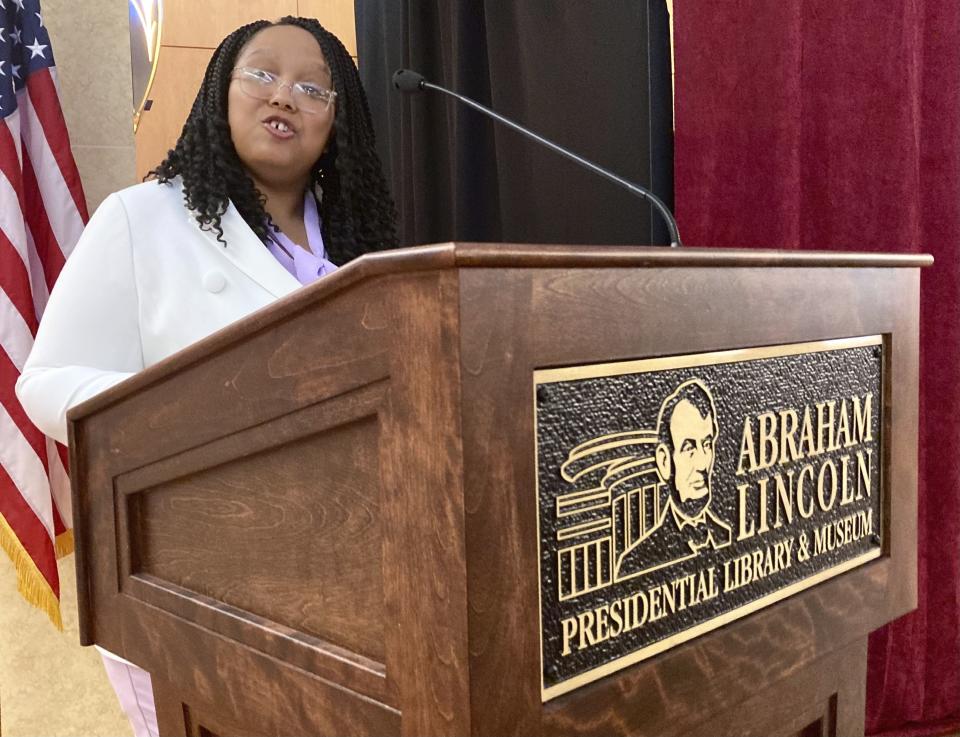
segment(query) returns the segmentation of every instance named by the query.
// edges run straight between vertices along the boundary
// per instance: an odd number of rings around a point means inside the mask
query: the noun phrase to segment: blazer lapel
[[[296,290],[301,286],[300,282],[281,265],[247,224],[231,202],[226,211],[221,217],[221,225],[226,246],[218,240],[215,232],[211,230],[200,230],[210,245],[225,258],[276,297],[282,297]],[[190,221],[197,227],[194,213],[187,212]]]

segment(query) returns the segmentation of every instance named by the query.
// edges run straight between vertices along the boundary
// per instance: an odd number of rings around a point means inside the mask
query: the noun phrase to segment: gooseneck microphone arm
[[[402,92],[409,93],[419,92],[428,89],[438,91],[455,99],[550,149],[630,191],[636,195],[650,202],[661,215],[668,229],[672,247],[680,246],[681,242],[676,221],[663,201],[652,192],[566,149],[471,99],[443,87],[429,82],[419,73],[410,70],[400,69],[393,74],[393,86]]]

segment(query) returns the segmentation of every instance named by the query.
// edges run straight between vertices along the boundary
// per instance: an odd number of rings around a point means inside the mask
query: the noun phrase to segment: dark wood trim
[[[478,268],[608,268],[692,267],[709,265],[714,268],[775,267],[793,268],[838,267],[916,268],[932,265],[934,257],[924,254],[899,254],[815,251],[781,251],[750,249],[739,249],[597,246],[583,247],[559,245],[476,244],[456,244],[455,257],[457,267]]]

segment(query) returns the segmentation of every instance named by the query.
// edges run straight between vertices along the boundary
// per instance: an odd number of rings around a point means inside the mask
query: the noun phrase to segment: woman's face
[[[255,34],[238,54],[228,92],[228,119],[232,141],[242,163],[257,183],[274,186],[307,185],[310,172],[326,147],[332,131],[336,102],[314,112],[302,110],[292,86],[298,82],[315,88],[332,89],[331,74],[317,41],[309,32],[296,26],[282,25],[265,28]],[[265,100],[246,94],[237,78],[239,67],[268,73],[279,79],[280,84],[272,89]]]

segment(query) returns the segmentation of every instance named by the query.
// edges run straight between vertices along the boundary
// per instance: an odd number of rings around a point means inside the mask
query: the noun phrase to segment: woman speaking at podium
[[[312,19],[286,17],[275,23],[257,21],[231,33],[215,51],[176,146],[143,183],[110,195],[95,212],[54,287],[16,393],[32,421],[49,436],[66,443],[66,410],[215,331],[323,276],[360,254],[396,246],[394,210],[377,154],[369,111],[355,65],[339,40]],[[137,735],[157,734],[149,674],[109,654],[103,658],[110,678]]]

